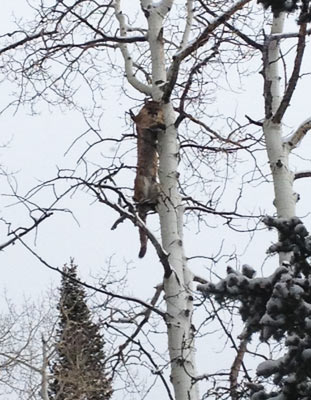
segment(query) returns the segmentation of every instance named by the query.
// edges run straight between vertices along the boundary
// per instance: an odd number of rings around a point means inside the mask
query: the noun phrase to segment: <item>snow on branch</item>
[[[298,127],[298,128],[286,141],[284,144],[288,146],[290,149],[291,150],[295,148],[302,140],[307,133],[311,128],[311,117],[307,119]]]
[[[128,82],[137,90],[142,93],[146,95],[151,95],[152,90],[151,86],[145,84],[136,78],[134,74],[133,67],[133,61],[128,49],[127,43],[120,43],[119,45],[124,61],[125,67],[125,71]],[[122,12],[120,6],[120,0],[115,0],[114,6],[115,10],[115,15],[119,23],[120,31],[120,37],[127,38],[128,27],[125,20],[125,16]]]
[[[267,10],[270,6],[275,17],[277,17],[283,12],[291,13],[295,11],[298,7],[297,2],[297,0],[258,0],[258,3],[262,3],[263,7]]]
[[[297,22],[300,24],[311,21],[311,11],[309,5],[309,1],[289,0],[259,0],[256,2],[262,3],[264,8],[267,9],[270,7],[274,17],[278,17],[282,13],[287,14],[292,13],[299,9],[300,9],[300,14]]]
[[[246,325],[245,334],[240,338],[250,340],[253,333],[260,332],[261,340],[267,342],[272,338],[285,341],[285,354],[276,360],[267,360],[259,364],[257,368],[257,376],[265,378],[272,377],[276,389],[268,394],[261,384],[250,388],[251,393],[250,400],[257,400],[262,399],[303,400],[311,398],[311,371],[310,367],[311,355],[311,267],[310,263],[311,253],[311,236],[298,217],[287,219],[267,217],[263,221],[269,229],[276,228],[279,233],[279,242],[273,245],[268,250],[268,254],[283,251],[291,251],[293,255],[290,263],[284,262],[282,266],[278,267],[273,274],[267,277],[256,278],[254,269],[248,265],[244,265],[241,272],[235,270],[230,267],[227,268],[227,276],[216,284],[211,282],[204,284],[198,285],[198,289],[206,297],[212,296],[221,304],[228,300],[241,303],[239,313]]]

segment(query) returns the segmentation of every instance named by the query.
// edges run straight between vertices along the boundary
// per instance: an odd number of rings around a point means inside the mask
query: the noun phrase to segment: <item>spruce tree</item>
[[[58,304],[59,316],[59,324],[57,332],[56,358],[52,366],[52,379],[49,388],[50,398],[54,400],[105,400],[110,399],[112,392],[110,379],[107,376],[104,365],[104,353],[103,349],[104,341],[100,333],[98,325],[91,321],[91,314],[86,302],[86,294],[84,289],[77,279],[77,267],[71,262],[70,266],[64,266],[60,290],[60,299]]]

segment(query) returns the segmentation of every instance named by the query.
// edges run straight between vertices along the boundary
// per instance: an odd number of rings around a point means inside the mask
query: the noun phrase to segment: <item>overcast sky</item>
[[[50,109],[44,104],[39,104],[36,109],[37,115],[31,115],[29,108],[20,107],[16,113],[13,108],[0,116],[1,139],[0,146],[1,165],[9,173],[13,173],[20,194],[23,194],[41,181],[54,177],[58,168],[73,168],[82,151],[86,148],[86,142],[90,143],[95,138],[91,135],[79,141],[65,157],[66,152],[76,137],[86,129],[82,116],[75,112],[61,113],[58,108]],[[149,256],[143,261],[137,259],[136,254],[139,247],[137,230],[132,227],[130,223],[126,222],[118,227],[117,231],[109,231],[117,216],[99,204],[92,204],[92,198],[85,193],[77,193],[72,200],[68,199],[64,207],[70,207],[80,225],[68,214],[58,214],[41,225],[35,238],[27,237],[27,244],[34,244],[41,254],[47,255],[49,263],[60,266],[74,256],[82,271],[95,271],[102,266],[110,255],[115,253],[119,263],[121,259],[132,260],[143,276],[144,264],[149,265],[154,253],[149,245]],[[2,283],[15,296],[17,291],[39,291],[45,286],[45,282],[55,278],[55,273],[50,273],[18,244],[1,253],[2,265],[6,265]],[[262,111],[262,82],[257,73],[250,77],[245,92],[239,95],[223,91],[218,94],[217,100],[225,109],[249,115],[255,119],[260,118]],[[120,93],[113,85],[105,90],[106,97],[103,101],[104,118],[101,123],[102,135],[107,136],[119,137],[125,130],[125,112],[135,105],[135,102],[120,97]],[[288,125],[293,128],[309,116],[309,109],[306,105],[308,93],[304,93],[304,87],[299,87],[294,98],[295,106],[290,108],[287,117]],[[5,3],[1,16],[1,33],[12,28],[12,12],[18,15],[27,15],[28,8],[23,1],[16,0]],[[273,211],[271,204],[271,185],[262,185],[258,192],[253,188],[254,195],[247,198],[246,206],[250,211],[259,207]],[[14,227],[18,226],[18,221],[24,225],[31,223],[22,205],[1,209],[3,217],[10,221],[14,221]],[[187,245],[190,254],[197,252],[202,253],[201,238],[186,229],[184,234],[192,240]],[[4,83],[1,88],[0,108],[9,103],[12,85]],[[303,195],[298,209],[302,216],[306,211],[307,200]],[[100,163],[101,148],[90,156],[90,161]],[[0,200],[5,205],[14,203],[13,199],[5,197]],[[221,240],[224,233],[217,233],[214,229],[212,238]],[[310,48],[304,57],[311,68]],[[160,280],[162,271],[155,268],[155,280]],[[3,193],[10,193],[3,179],[2,183]],[[299,149],[299,153],[307,158],[309,152]],[[46,206],[51,201],[47,195],[43,202]],[[5,234],[6,227],[2,224],[0,233]],[[305,183],[297,182],[297,187],[305,187]],[[268,196],[257,196],[265,190]],[[303,169],[308,168],[308,163],[301,164]],[[297,167],[298,159],[292,159]],[[227,238],[229,243],[234,234]],[[250,102],[250,98],[258,100]],[[230,195],[227,200],[230,205]],[[219,247],[216,243],[215,250]],[[307,144],[303,146],[309,148]]]
[[[139,248],[138,231],[128,222],[119,225],[117,230],[109,230],[118,216],[95,202],[87,193],[79,192],[72,198],[67,198],[61,206],[70,208],[74,213],[60,213],[53,216],[41,225],[36,233],[28,236],[26,242],[51,265],[60,267],[73,256],[79,266],[80,273],[85,280],[89,275],[96,276],[112,256],[112,263],[119,272],[129,263],[131,286],[129,290],[133,295],[145,298],[152,295],[152,288],[162,280],[162,270],[157,263],[153,261],[155,252],[149,243],[147,255],[143,260],[138,260],[137,255]],[[24,194],[39,182],[54,177],[58,168],[73,168],[86,145],[86,140],[81,140],[66,156],[65,154],[75,138],[85,130],[83,118],[76,112],[61,113],[58,109],[51,110],[42,103],[37,109],[38,115],[31,115],[30,110],[22,107],[15,113],[13,109],[0,115],[0,162],[3,169],[9,174],[13,174],[10,182],[17,187],[19,193]],[[8,296],[20,302],[24,295],[35,297],[53,282],[57,286],[60,278],[55,272],[51,272],[30,254],[22,245],[17,243],[0,253],[1,277],[1,288],[7,290]],[[238,106],[240,111],[256,119],[262,114],[261,94],[263,90],[261,86],[262,82],[255,73],[250,79],[245,93],[240,95],[224,93],[219,94],[218,101],[234,114]],[[103,101],[104,118],[101,124],[103,134],[118,137],[125,131],[124,114],[136,103],[128,99],[120,99],[119,92],[112,87],[106,91],[106,97]],[[185,232],[187,255],[201,254],[210,255],[217,252],[226,232],[221,226],[216,230],[210,230],[210,235],[196,233],[196,225],[192,224],[190,228],[186,227]],[[299,87],[293,101],[294,107],[290,108],[287,119],[289,127],[295,127],[310,115],[309,87]],[[0,217],[12,222],[14,227],[20,226],[28,226],[31,222],[23,205],[16,205],[13,197],[3,196],[0,200]],[[245,207],[249,206],[249,210],[260,208],[273,212],[271,197],[272,188],[265,184],[249,193]],[[260,268],[266,246],[276,237],[271,233],[269,237],[261,235],[262,246],[252,243],[241,258],[241,263],[248,263]],[[12,9],[20,15],[27,15],[25,2],[20,0],[12,0],[2,5],[0,20],[1,33],[11,29]],[[298,215],[306,215],[309,211],[310,181],[297,182],[297,191],[303,194],[298,206]],[[235,246],[241,251],[246,248],[247,237],[241,241],[242,236],[231,233],[226,236],[227,252],[234,251]],[[1,89],[0,108],[10,101],[11,84],[3,83]],[[308,137],[299,153],[307,159],[311,146],[311,139]],[[203,275],[208,261],[193,263],[196,272]],[[291,160],[304,169],[311,168],[310,162],[295,157]],[[4,176],[1,180],[1,193],[10,195],[10,189]],[[1,243],[6,240],[5,235],[8,227],[3,222],[0,226]],[[308,48],[305,58],[311,71],[311,52]],[[44,204],[48,205],[50,201],[43,193],[41,199]],[[94,161],[100,162],[100,149]],[[226,201],[230,204],[230,195]],[[310,217],[305,220],[310,223]]]

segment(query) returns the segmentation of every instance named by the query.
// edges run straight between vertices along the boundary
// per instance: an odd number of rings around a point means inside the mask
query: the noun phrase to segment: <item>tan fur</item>
[[[157,144],[157,135],[160,130],[165,129],[162,110],[160,104],[154,101],[150,101],[146,103],[137,116],[133,117],[136,125],[137,135],[137,169],[134,187],[134,199],[137,203],[138,212],[141,219],[146,223],[146,218],[147,212],[154,209],[158,199],[159,193],[159,184],[157,183],[158,167]],[[143,230],[139,228],[141,247],[139,257],[141,258],[145,255],[147,246],[147,236]]]

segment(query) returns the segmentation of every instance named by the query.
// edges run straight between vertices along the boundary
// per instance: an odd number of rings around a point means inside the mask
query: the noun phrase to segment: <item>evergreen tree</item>
[[[58,306],[60,319],[57,334],[56,359],[52,367],[53,378],[49,388],[51,400],[106,400],[110,398],[112,393],[111,384],[110,380],[105,372],[104,363],[103,340],[100,334],[98,325],[92,322],[90,311],[86,303],[86,294],[84,289],[77,279],[77,267],[71,262],[70,266],[64,266],[60,292],[60,300]]]
[[[279,235],[279,241],[271,245],[266,253],[270,254],[284,252],[291,252],[292,256],[290,262],[285,261],[269,276],[260,278],[255,276],[255,269],[248,265],[244,265],[241,272],[230,267],[227,268],[227,276],[216,283],[209,282],[198,287],[201,292],[207,297],[213,296],[221,304],[228,301],[240,303],[239,313],[246,325],[241,340],[250,341],[254,333],[259,332],[261,341],[268,343],[272,340],[283,343],[284,352],[276,358],[267,359],[259,364],[257,368],[258,381],[249,387],[253,393],[249,400],[311,400],[311,294],[311,236],[299,218],[295,217],[287,220],[283,218],[275,218],[266,216],[263,221],[269,228],[277,228]],[[267,383],[267,379],[273,377],[273,385]]]
[[[258,0],[257,2],[263,4],[264,8],[268,9],[270,7],[275,17],[279,16],[281,12],[285,12],[290,13],[300,9],[301,13],[298,20],[298,23],[306,23],[311,21],[311,8],[309,4],[311,0],[301,0],[303,1],[297,0]]]

